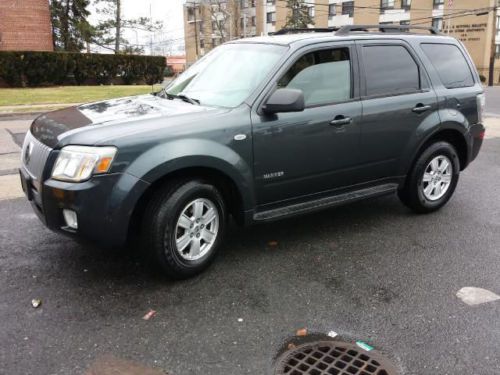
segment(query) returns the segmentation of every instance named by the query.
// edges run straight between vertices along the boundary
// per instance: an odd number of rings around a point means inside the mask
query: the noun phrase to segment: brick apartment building
[[[304,0],[314,21],[314,27],[336,27],[353,24],[387,24],[432,26],[463,41],[470,53],[481,75],[487,78],[492,52],[496,55],[494,79],[496,83],[500,83],[500,11],[495,12],[494,8],[499,5],[499,0],[358,0],[351,1],[341,0]],[[277,31],[284,27],[289,12],[285,0],[186,0],[184,7],[184,24],[187,62],[191,63],[214,47],[230,39],[263,35]],[[225,24],[221,29],[221,18]]]
[[[52,51],[53,49],[51,20],[48,0],[0,0],[0,51]]]

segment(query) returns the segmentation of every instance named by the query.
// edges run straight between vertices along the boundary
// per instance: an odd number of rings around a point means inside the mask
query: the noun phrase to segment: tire
[[[398,191],[398,195],[401,201],[409,208],[418,213],[429,213],[437,210],[444,206],[452,196],[458,182],[460,170],[460,163],[456,150],[450,143],[443,141],[438,141],[430,145],[419,155],[407,177],[404,187]],[[446,162],[447,162],[450,168],[445,168]]]
[[[203,271],[213,261],[224,234],[226,222],[226,210],[223,198],[220,193],[214,186],[199,180],[184,180],[168,184],[154,194],[145,211],[143,223],[142,241],[148,249],[151,261],[160,267],[168,277],[175,279],[182,279],[191,277]],[[207,241],[210,237],[208,232],[216,234],[211,241]],[[216,217],[209,222],[207,222],[214,212]],[[183,219],[179,221],[183,213]],[[202,207],[199,212],[200,203]],[[214,210],[209,214],[210,209]],[[195,244],[199,242],[199,247]]]

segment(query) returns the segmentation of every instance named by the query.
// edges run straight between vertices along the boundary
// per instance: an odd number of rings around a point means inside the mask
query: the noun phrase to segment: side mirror
[[[262,110],[267,114],[273,114],[283,112],[298,112],[303,111],[305,107],[304,96],[302,90],[285,88],[281,88],[276,90],[269,98]]]

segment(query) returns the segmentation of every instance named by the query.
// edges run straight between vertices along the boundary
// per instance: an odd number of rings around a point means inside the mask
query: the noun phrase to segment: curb
[[[4,121],[11,120],[14,118],[17,120],[31,120],[36,116],[46,113],[48,111],[37,111],[35,112],[20,112],[16,113],[14,112],[4,113],[0,113],[0,121]]]

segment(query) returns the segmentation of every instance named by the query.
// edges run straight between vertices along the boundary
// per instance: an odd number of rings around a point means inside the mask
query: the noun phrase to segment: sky
[[[144,52],[150,54],[150,42],[153,41],[153,50],[154,54],[171,55],[180,54],[184,53],[183,5],[184,0],[122,0],[122,17],[127,18],[150,17],[150,6],[153,21],[163,21],[163,29],[161,33],[151,33],[140,31],[127,30],[124,34],[125,38],[133,44],[138,44],[144,46]],[[90,10],[92,12],[91,21],[92,22],[100,17],[95,14],[95,8],[91,7]]]

